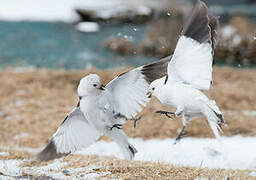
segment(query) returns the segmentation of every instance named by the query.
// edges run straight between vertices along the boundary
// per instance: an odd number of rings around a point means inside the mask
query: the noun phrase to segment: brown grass
[[[108,83],[111,79],[124,70],[108,70],[102,71],[94,70],[70,72],[62,71],[40,70],[29,72],[17,72],[6,70],[0,72],[0,80],[1,84],[0,95],[0,133],[1,145],[15,145],[33,147],[40,147],[45,144],[71,109],[75,106],[78,100],[76,93],[76,87],[80,78],[92,72],[98,73],[103,79],[104,83]],[[211,98],[215,99],[223,113],[228,125],[224,130],[227,136],[239,134],[250,136],[256,135],[256,129],[255,116],[246,115],[241,112],[244,110],[256,110],[256,70],[242,70],[223,67],[216,67],[214,70],[214,84],[210,91],[205,93]],[[175,137],[182,125],[180,120],[170,120],[162,116],[152,113],[160,109],[171,109],[168,107],[164,107],[154,98],[140,114],[143,120],[138,121],[137,128],[133,128],[133,122],[128,122],[124,128],[128,135],[132,137],[141,137],[145,139]],[[190,136],[203,137],[213,136],[206,123],[202,118],[191,122],[188,127]],[[27,137],[13,139],[14,136],[23,133],[27,133]]]
[[[105,178],[110,179],[114,178],[123,179],[193,179],[197,178],[216,179],[254,179],[248,175],[252,172],[249,170],[233,170],[215,169],[199,168],[195,168],[176,166],[164,163],[147,162],[133,161],[128,161],[122,160],[112,157],[101,157],[93,155],[89,156],[74,155],[70,155],[60,160],[61,162],[65,162],[68,164],[64,166],[57,169],[58,172],[62,172],[68,177],[72,178],[74,175],[73,173],[69,173],[68,169],[73,168],[84,168],[83,171],[76,174],[75,173],[76,177],[81,177],[82,172],[87,173],[109,173],[101,176],[100,179]],[[23,172],[24,176],[33,175],[31,176],[37,177],[38,175],[34,169],[38,167],[45,166],[53,162],[54,161],[44,162],[40,162],[25,160],[21,168],[21,172]],[[17,152],[15,157],[11,155],[9,159],[17,159]],[[30,170],[32,173],[25,173],[23,169]],[[40,177],[49,177],[49,174],[46,173]],[[93,167],[89,171],[87,167]]]

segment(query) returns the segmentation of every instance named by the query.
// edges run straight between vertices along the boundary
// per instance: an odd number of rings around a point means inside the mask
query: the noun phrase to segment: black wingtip
[[[222,115],[223,114],[220,114],[213,110],[213,111],[220,121],[220,123],[218,124],[224,123],[225,125],[225,121]]]
[[[192,10],[187,20],[185,21],[181,34],[191,38],[201,43],[209,41],[211,41],[213,49],[216,47],[217,41],[217,35],[219,24],[218,18],[215,17],[210,14],[208,8],[205,3],[199,0],[198,0],[195,6]]]
[[[132,152],[132,153],[134,157],[135,153],[139,152],[132,146],[130,144],[128,147],[131,152]]]
[[[183,35],[187,37],[189,37],[201,43],[206,42],[204,41],[210,40],[210,35],[211,37],[210,30],[208,13],[208,9],[204,2],[198,0],[196,4],[190,13],[188,18],[185,22],[182,30],[181,35]]]
[[[52,160],[58,158],[60,158],[64,156],[66,156],[70,153],[57,153],[56,148],[56,146],[53,140],[51,140],[47,145],[41,152],[37,154],[37,159],[40,161],[45,161]]]

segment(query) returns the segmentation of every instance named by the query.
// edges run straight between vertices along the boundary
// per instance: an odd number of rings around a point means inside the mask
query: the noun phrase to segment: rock
[[[219,32],[219,42],[215,51],[216,59],[226,60],[227,63],[237,63],[245,65],[254,64],[256,63],[256,46],[255,33],[256,25],[247,18],[244,16],[238,15],[234,15],[230,20],[229,24],[222,27]]]
[[[173,18],[166,20],[160,20],[152,22],[150,26],[151,26],[151,31],[145,35],[145,37],[142,43],[139,47],[139,53],[147,55],[149,55],[161,57],[167,56],[174,52],[178,38],[178,35],[180,31],[181,27],[181,21],[180,19],[171,17]]]
[[[133,44],[132,44],[131,40],[130,40],[126,38],[121,37],[119,38],[110,38],[105,41],[104,44],[105,47],[113,51],[118,53],[119,54],[125,55],[129,55],[133,54],[134,50]]]
[[[99,0],[95,0],[93,4],[88,3],[83,7],[77,7],[75,10],[77,14],[81,17],[81,21],[107,22],[114,23],[132,23],[139,24],[151,21],[157,18],[157,19],[170,16],[172,14],[180,14],[184,15],[188,11],[190,10],[192,6],[191,2],[186,1],[174,0],[157,0],[159,1],[151,0],[132,0],[126,1],[120,0],[108,1],[105,3]]]
[[[83,21],[107,22],[131,23],[143,23],[151,19],[153,14],[151,9],[145,6],[132,6],[121,5],[113,7],[99,9],[95,9],[79,8],[75,11],[79,14]]]

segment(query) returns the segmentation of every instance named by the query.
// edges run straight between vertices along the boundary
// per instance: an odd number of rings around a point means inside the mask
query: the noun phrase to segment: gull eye
[[[96,85],[98,84],[93,84],[94,87],[98,86]]]
[[[156,88],[152,88],[153,92],[155,89]]]

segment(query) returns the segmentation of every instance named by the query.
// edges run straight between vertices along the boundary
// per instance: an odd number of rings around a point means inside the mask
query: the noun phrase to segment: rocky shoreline
[[[238,64],[249,66],[248,65],[256,64],[256,24],[244,16],[239,14],[232,16],[228,23],[221,24],[219,31],[219,42],[216,48],[215,53],[215,58],[217,63]],[[181,28],[182,22],[181,18],[177,17],[171,17],[169,18],[161,19],[154,21],[149,24],[150,28],[149,32],[145,34],[144,39],[137,46],[130,40],[123,38],[116,38],[106,39],[105,44],[104,42],[105,47],[120,54],[125,55],[132,55],[135,50],[139,54],[147,56],[165,57],[166,56],[173,53],[175,48],[179,33]]]

